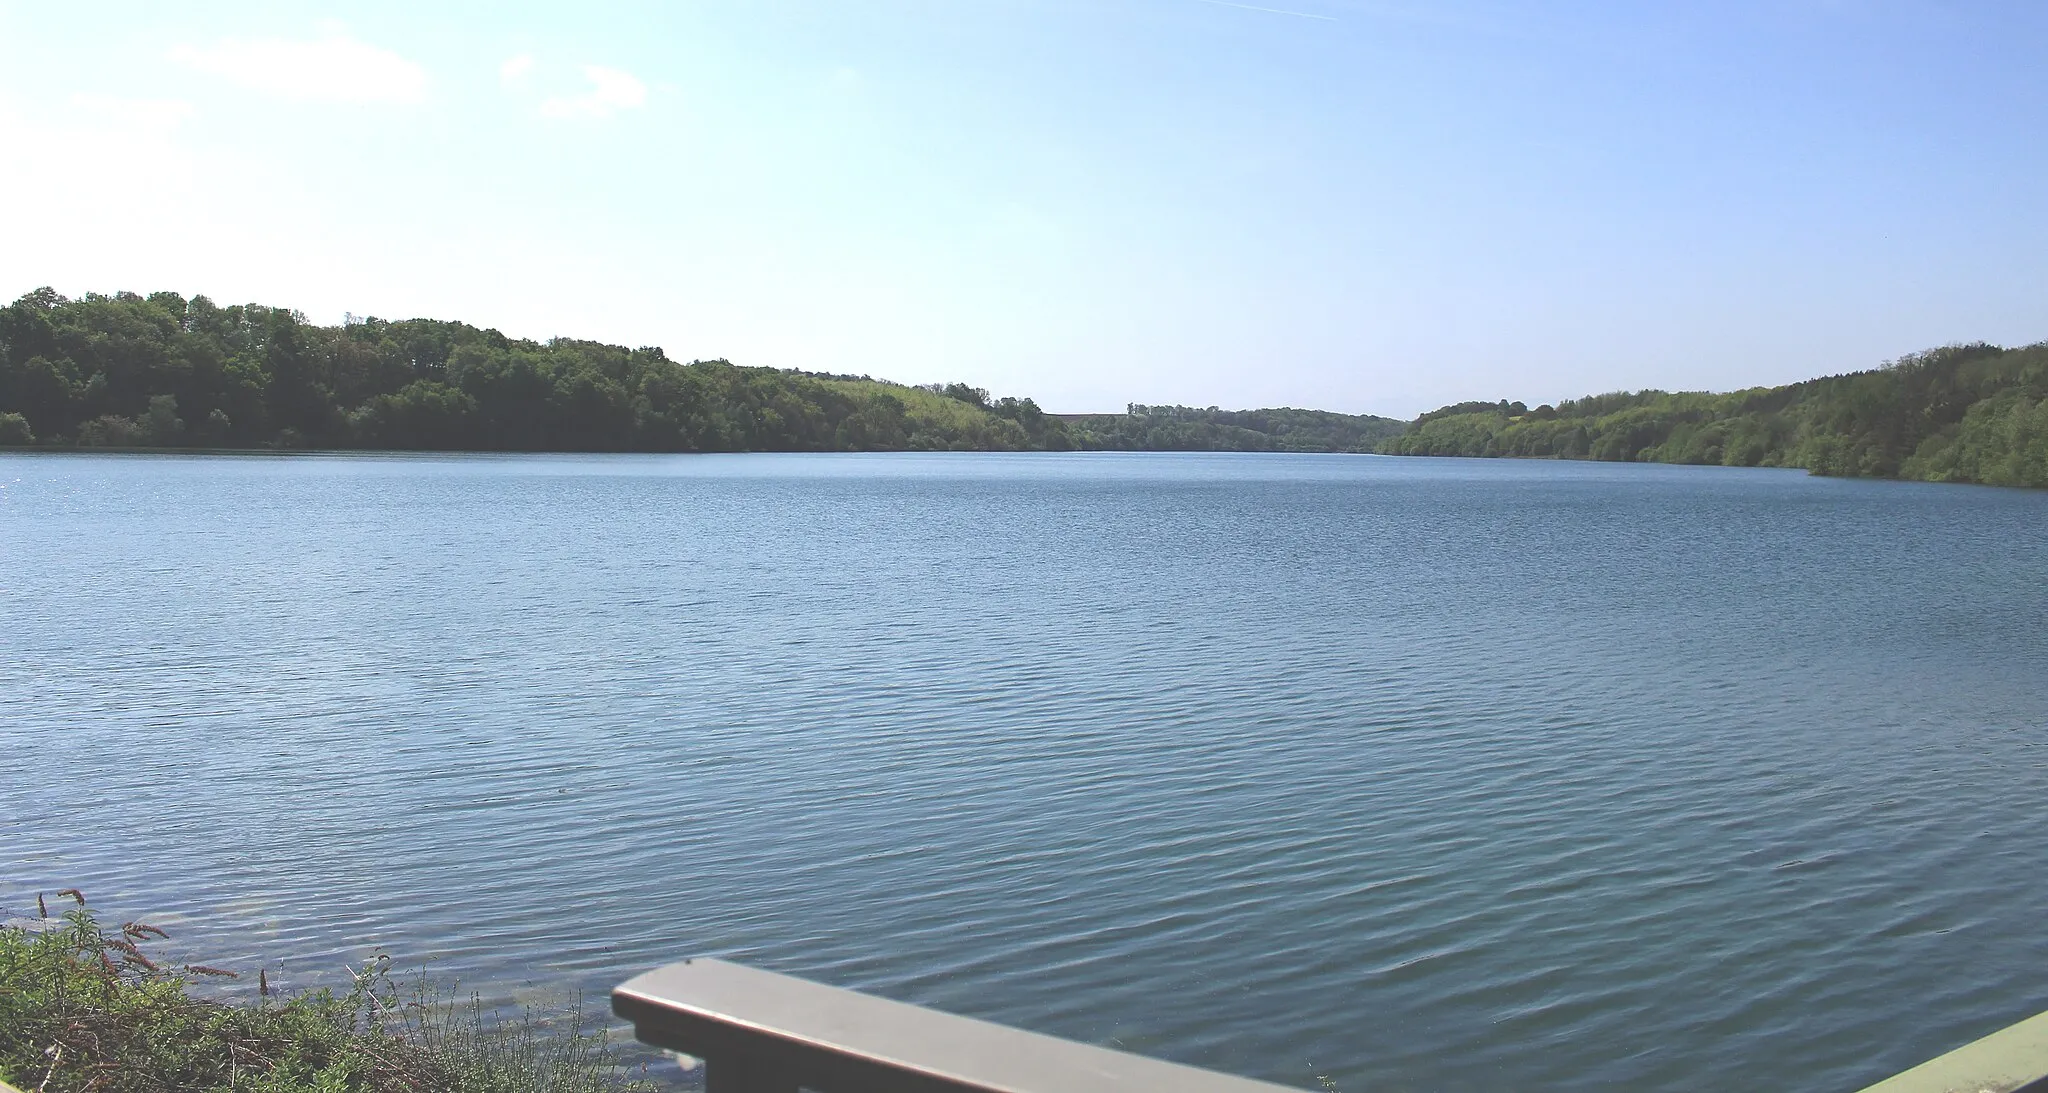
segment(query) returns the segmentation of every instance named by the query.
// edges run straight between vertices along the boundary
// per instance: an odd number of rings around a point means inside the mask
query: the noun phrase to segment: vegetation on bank
[[[1289,408],[1231,411],[1209,408],[1131,404],[1123,415],[1071,415],[1064,419],[1075,429],[1081,447],[1110,450],[1167,451],[1371,452],[1383,441],[1401,434],[1406,424],[1391,418]]]
[[[41,288],[0,309],[0,446],[576,451],[1210,450],[1501,456],[1798,467],[1818,473],[2048,487],[2048,343],[2013,349],[1981,344],[1934,349],[1871,371],[1722,394],[1647,390],[1600,395],[1530,408],[1520,402],[1463,403],[1423,414],[1415,422],[1297,409],[1236,410],[1132,404],[1123,415],[1049,415],[1028,398],[997,397],[964,383],[920,386],[711,361],[672,362],[661,350],[562,338],[539,343],[449,321],[364,319],[319,327],[293,311],[253,304],[225,306],[172,293],[65,296]]]
[[[260,972],[255,983],[237,982],[253,997],[244,1005],[204,997],[190,989],[196,980],[238,978],[222,969],[175,963],[150,951],[165,932],[145,923],[127,923],[114,933],[102,928],[77,892],[65,892],[77,902],[66,915],[0,925],[0,1081],[42,1093],[169,1093],[173,1091],[292,1093],[620,1093],[634,1089],[600,1031],[586,1027],[578,1013],[551,1027],[529,1014],[509,1021],[437,994],[423,983],[411,992],[399,990],[382,959],[361,970],[348,991],[274,996]]]
[[[1989,344],[1953,346],[1908,356],[1881,369],[1723,394],[1647,391],[1593,396],[1530,409],[1520,403],[1463,403],[1425,414],[1379,449],[1388,454],[1531,457],[1804,468],[1817,474],[2048,487],[2048,342],[2010,350]]]
[[[998,398],[965,383],[911,387],[872,379],[740,366],[721,360],[676,362],[657,347],[630,348],[579,339],[521,340],[454,321],[362,319],[322,327],[287,309],[252,304],[220,306],[203,296],[122,293],[71,299],[41,288],[0,309],[0,446],[50,446],[688,452],[731,451],[1055,450],[1098,448],[1277,450],[1362,450],[1400,427],[1392,420],[1292,410],[1229,412],[1172,407],[1132,407],[1133,414],[1064,419],[1046,414],[1029,398]]]
[[[576,339],[520,340],[458,322],[369,319],[322,327],[287,309],[252,304],[227,306],[171,293],[92,295],[73,301],[43,288],[0,310],[0,424],[0,444],[154,447],[652,451],[972,449],[1071,448],[1065,429],[1028,400],[994,399],[964,386],[934,390],[845,377],[736,366],[725,361],[674,362],[657,347],[635,349]]]

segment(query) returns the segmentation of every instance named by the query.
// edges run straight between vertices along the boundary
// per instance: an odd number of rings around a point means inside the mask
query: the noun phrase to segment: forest
[[[1402,423],[1389,419],[1295,410],[1229,411],[1133,406],[1127,415],[1048,416],[1029,398],[1001,397],[964,383],[910,386],[857,377],[734,365],[724,360],[673,361],[660,349],[560,338],[538,343],[452,321],[355,319],[324,327],[289,309],[252,304],[220,306],[204,296],[121,293],[69,299],[46,287],[0,309],[0,445],[52,447],[716,452],[720,451],[1061,450],[1077,449],[1359,451],[1401,431]]]
[[[1553,458],[1805,468],[1815,474],[2048,487],[2048,342],[2012,349],[1981,343],[1945,347],[1903,357],[1879,369],[1721,394],[1649,390],[1606,394],[1529,408],[1520,402],[1462,403],[1421,415],[1402,435],[1381,443],[1386,454]]]
[[[2048,487],[2048,343],[2012,349],[1979,343],[1929,350],[1874,370],[1723,394],[1649,390],[1598,395],[1530,408],[1520,402],[1466,402],[1425,413],[1414,421],[1286,408],[1241,411],[1133,404],[1122,414],[1048,415],[1030,398],[1000,397],[965,383],[911,386],[858,377],[735,365],[723,360],[674,361],[658,347],[632,348],[579,339],[525,340],[454,321],[354,319],[323,327],[292,310],[255,304],[229,305],[169,292],[65,297],[45,287],[0,308],[0,446],[150,448],[712,452],[716,451],[1077,450],[1368,452],[1403,455],[1505,456],[1804,468],[1819,474]]]
[[[1383,441],[1401,434],[1406,423],[1390,418],[1287,408],[1235,411],[1206,408],[1130,404],[1124,414],[1065,416],[1084,446],[1092,449],[1177,451],[1372,452]]]
[[[537,343],[450,321],[351,319],[338,326],[316,326],[292,310],[251,304],[225,306],[172,293],[95,295],[73,300],[43,288],[0,309],[0,444],[135,447],[639,451],[1009,450],[1072,448],[1070,431],[1027,399],[996,399],[965,385],[919,388],[850,377],[736,366],[724,360],[673,362],[660,350],[562,338]]]

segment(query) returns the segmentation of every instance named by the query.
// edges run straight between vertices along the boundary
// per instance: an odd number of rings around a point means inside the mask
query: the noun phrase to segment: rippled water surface
[[[2048,1006],[2048,494],[1809,478],[1794,472],[1510,462],[1276,456],[118,457],[15,455],[0,467],[0,906],[33,913],[34,891],[78,884],[111,914],[160,920],[193,957],[322,983],[374,946],[507,997],[611,982],[682,955],[715,954],[933,1006],[1311,1088],[1326,1073],[1346,1090],[1851,1089]]]

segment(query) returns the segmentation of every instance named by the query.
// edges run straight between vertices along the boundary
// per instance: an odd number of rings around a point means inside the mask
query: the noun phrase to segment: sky
[[[0,3],[0,295],[161,290],[297,308],[318,323],[354,316],[455,318],[519,337],[582,337],[702,358],[920,382],[960,380],[1063,412],[1115,411],[1128,403],[1311,407],[1403,417],[1466,398],[1544,401],[1618,389],[1729,389],[1867,368],[1927,347],[1973,341],[2021,344],[2048,339],[2048,11],[2038,0],[1728,0],[1712,3],[1434,0],[690,0],[587,2]]]

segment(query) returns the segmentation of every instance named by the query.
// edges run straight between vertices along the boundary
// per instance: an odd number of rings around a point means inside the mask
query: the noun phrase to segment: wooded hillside
[[[1982,344],[1946,347],[1909,356],[1881,369],[1723,394],[1647,390],[1593,396],[1530,409],[1520,403],[1466,403],[1425,414],[1379,450],[1390,454],[1536,457],[1804,468],[1825,475],[1905,478],[2021,486],[2048,487],[2048,342],[2014,349]]]

